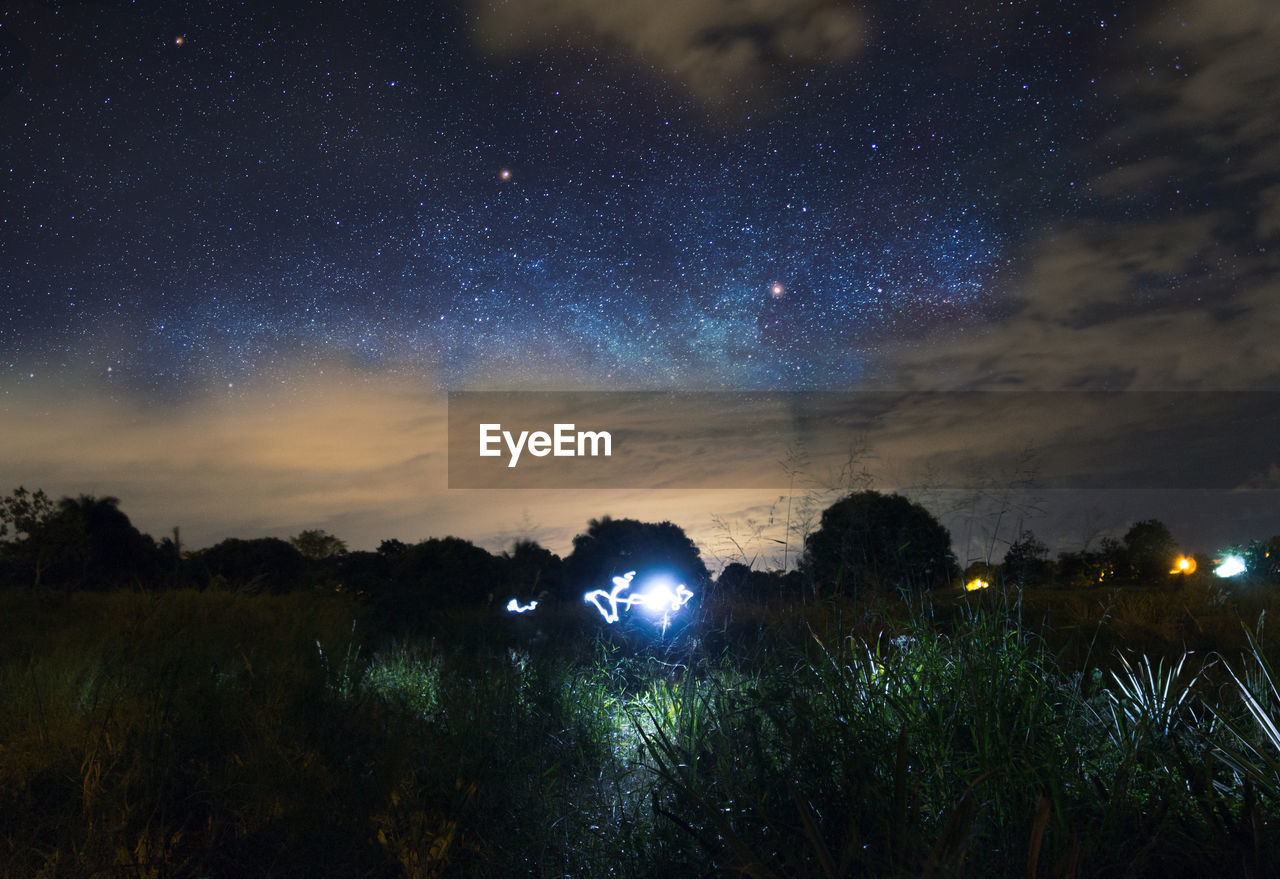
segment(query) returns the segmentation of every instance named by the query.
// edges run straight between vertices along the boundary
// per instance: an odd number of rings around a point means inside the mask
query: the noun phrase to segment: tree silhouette
[[[1132,575],[1140,582],[1158,581],[1164,578],[1170,570],[1177,550],[1177,544],[1170,530],[1158,518],[1138,522],[1131,526],[1123,540],[1127,561]]]
[[[0,540],[10,540],[17,542],[28,538],[53,516],[57,509],[55,505],[41,489],[31,492],[19,485],[9,496],[0,498]]]
[[[447,619],[449,613],[440,613],[466,605],[478,605],[490,599],[501,585],[499,561],[485,549],[461,538],[449,536],[424,540],[412,545],[396,540],[384,540],[375,554],[355,553],[363,563],[343,575],[352,578],[349,584],[356,592],[364,591],[375,607],[378,624],[389,632],[400,634],[423,631]]]
[[[44,572],[44,581],[68,591],[78,588],[99,589],[122,585],[148,585],[153,583],[160,567],[160,555],[155,542],[137,529],[120,509],[118,498],[81,495],[76,498],[62,498],[56,511],[33,536],[53,552],[55,559]]]
[[[1047,546],[1036,538],[1032,530],[1024,530],[1018,538],[1009,547],[1005,555],[1001,568],[1004,578],[1007,582],[1022,586],[1033,584],[1043,584],[1049,580],[1053,566],[1048,557],[1049,551]]]
[[[30,584],[40,586],[45,569],[56,559],[55,548],[40,537],[57,512],[57,507],[41,489],[31,492],[19,485],[9,496],[0,498],[0,585]]]
[[[210,578],[220,578],[234,588],[255,590],[262,589],[273,592],[284,592],[297,587],[304,567],[304,558],[293,545],[279,538],[265,537],[254,539],[229,538],[196,554],[196,561],[203,565]]]
[[[721,592],[737,596],[746,594],[752,571],[748,565],[738,562],[733,562],[725,566],[717,578],[716,585]]]
[[[797,571],[784,572],[777,570],[766,571],[753,569],[737,561],[727,565],[721,572],[716,581],[717,590],[721,595],[736,599],[766,600],[780,595],[797,594],[802,590],[802,579]]]
[[[1275,584],[1280,582],[1280,535],[1264,540],[1255,540],[1250,543],[1245,553],[1247,568],[1250,576],[1265,582]]]
[[[807,537],[801,567],[819,589],[831,587],[843,593],[857,594],[862,590],[886,592],[905,589],[915,591],[946,585],[956,572],[949,532],[923,507],[900,495],[869,490],[852,493],[823,511],[819,528]]]
[[[498,563],[488,551],[465,539],[450,536],[425,540],[408,548],[394,565],[393,578],[399,588],[406,589],[421,609],[432,603],[479,603],[489,598],[498,581]]]
[[[347,547],[345,542],[321,529],[303,530],[289,541],[306,559],[317,560],[324,559],[347,554]]]
[[[380,552],[354,551],[335,557],[338,588],[351,594],[366,595],[376,598],[387,590],[390,584],[392,562]]]
[[[500,566],[504,572],[504,579],[509,592],[522,599],[535,598],[547,594],[562,599],[566,597],[563,585],[563,562],[559,557],[533,540],[518,540],[500,558]]]
[[[634,570],[642,575],[645,571],[660,570],[667,572],[691,587],[708,580],[708,573],[696,546],[680,527],[670,522],[647,523],[632,519],[615,519],[606,516],[589,521],[587,531],[573,539],[573,550],[564,563],[566,587],[577,594],[593,588],[608,588],[612,578]]]
[[[392,538],[382,540],[378,546],[377,553],[392,563],[397,563],[402,560],[410,548],[410,546],[399,539]]]

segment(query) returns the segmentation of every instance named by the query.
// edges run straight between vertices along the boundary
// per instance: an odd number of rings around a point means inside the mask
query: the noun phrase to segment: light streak
[[[1236,576],[1245,572],[1246,566],[1244,559],[1237,555],[1231,555],[1225,557],[1215,570],[1214,572],[1216,576],[1226,578]]]
[[[512,598],[506,605],[507,612],[523,613],[534,610],[539,603],[535,600],[526,605],[521,606],[516,598]]]
[[[693,594],[683,583],[674,586],[662,579],[656,580],[643,592],[635,594],[625,594],[629,589],[636,572],[632,571],[622,576],[613,577],[613,589],[609,591],[598,589],[584,594],[584,601],[594,604],[608,623],[618,622],[621,607],[629,610],[634,606],[653,612],[660,612],[662,628],[664,635],[670,621],[670,615],[679,609],[690,600]]]

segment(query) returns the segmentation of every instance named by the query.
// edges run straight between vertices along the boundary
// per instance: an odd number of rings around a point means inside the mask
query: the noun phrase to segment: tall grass
[[[1238,786],[1242,792],[1237,809],[1222,809],[1207,816],[1211,821],[1215,819],[1220,831],[1237,839],[1247,867],[1253,875],[1264,875],[1267,867],[1274,867],[1274,846],[1275,806],[1280,800],[1280,694],[1273,669],[1262,648],[1262,625],[1260,619],[1256,633],[1245,629],[1250,644],[1237,666],[1226,665],[1231,684],[1229,689],[1237,701],[1209,707],[1225,732],[1213,745],[1213,754],[1232,770],[1229,793]],[[1262,792],[1260,798],[1255,799],[1255,790]]]
[[[1057,746],[1071,733],[1072,716],[1056,708],[1069,693],[1037,663],[1042,658],[1028,641],[975,617],[968,631],[945,637],[918,627],[913,633],[872,643],[849,638],[832,646],[817,640],[795,651],[789,662],[759,675],[747,685],[717,675],[680,700],[682,711],[647,715],[656,729],[645,737],[655,770],[666,783],[672,818],[736,870],[754,876],[825,876],[939,874],[958,870],[965,861],[989,861],[988,853],[972,846],[973,838],[998,837],[998,863],[1007,864],[1010,852],[1025,846],[1032,827],[1020,826],[1041,795],[1051,793],[1066,753]]]
[[[814,641],[745,680],[731,671],[688,680],[668,698],[668,711],[646,711],[639,720],[654,772],[662,781],[661,809],[714,863],[748,876],[838,876],[995,875],[1201,875],[1203,870],[1258,876],[1275,836],[1276,800],[1254,801],[1246,783],[1207,760],[1223,732],[1202,700],[1213,696],[1185,656],[1170,669],[1144,658],[1110,676],[1062,673],[1042,643],[1000,613],[969,615],[946,634],[919,625],[895,639]],[[1276,764],[1254,760],[1255,775],[1275,780]],[[1241,847],[1245,824],[1253,837]]]
[[[61,608],[61,621],[45,619],[9,642],[0,663],[0,695],[7,709],[0,715],[0,787],[5,819],[6,875],[183,875],[216,868],[222,872],[321,852],[330,860],[330,875],[367,862],[364,845],[352,845],[346,802],[368,798],[369,791],[360,783],[335,788],[329,770],[344,759],[341,738],[356,725],[352,712],[328,698],[314,642],[350,637],[351,608],[332,601],[323,607],[278,597],[180,593],[161,596],[123,593],[79,596]]]
[[[247,596],[212,591],[74,596],[70,603],[12,594],[0,597],[0,835],[0,876],[357,876],[866,877],[982,875],[1268,876],[1280,802],[1280,694],[1260,644],[1237,661],[1104,656],[1108,667],[1064,670],[1044,640],[1026,630],[1009,602],[936,615],[923,608],[893,624],[894,611],[826,605],[783,618],[785,634],[740,640],[705,622],[664,644],[601,637],[585,644],[523,643],[518,633],[474,626],[461,637],[386,641],[339,595]]]

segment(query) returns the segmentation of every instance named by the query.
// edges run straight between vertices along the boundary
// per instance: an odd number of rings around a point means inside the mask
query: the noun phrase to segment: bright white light
[[[608,623],[618,622],[621,606],[629,610],[634,606],[662,615],[662,626],[664,634],[669,624],[671,615],[690,600],[693,594],[684,584],[678,584],[673,587],[674,581],[665,578],[654,581],[644,592],[632,595],[623,595],[629,589],[636,572],[632,571],[621,577],[612,577],[614,588],[607,592],[601,588],[584,594],[584,600],[594,604]]]
[[[652,583],[643,594],[633,597],[633,602],[643,608],[652,612],[660,612],[667,613],[676,611],[692,597],[692,593],[683,584],[673,585],[674,581],[666,579]]]
[[[537,607],[538,602],[535,600],[526,605],[521,606],[516,598],[512,598],[505,607],[508,612],[523,613],[533,610]]]
[[[1244,559],[1236,555],[1232,555],[1224,558],[1214,572],[1216,576],[1225,578],[1236,576],[1245,572],[1246,566]]]

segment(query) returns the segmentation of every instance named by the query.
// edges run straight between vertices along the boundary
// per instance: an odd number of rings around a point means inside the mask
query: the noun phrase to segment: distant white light
[[[506,605],[507,612],[524,613],[533,610],[537,607],[538,603],[535,599],[528,604],[523,606],[519,604],[517,599],[513,598]]]
[[[1225,578],[1239,575],[1246,571],[1246,565],[1244,559],[1237,555],[1230,555],[1223,559],[1214,572],[1216,576]]]

